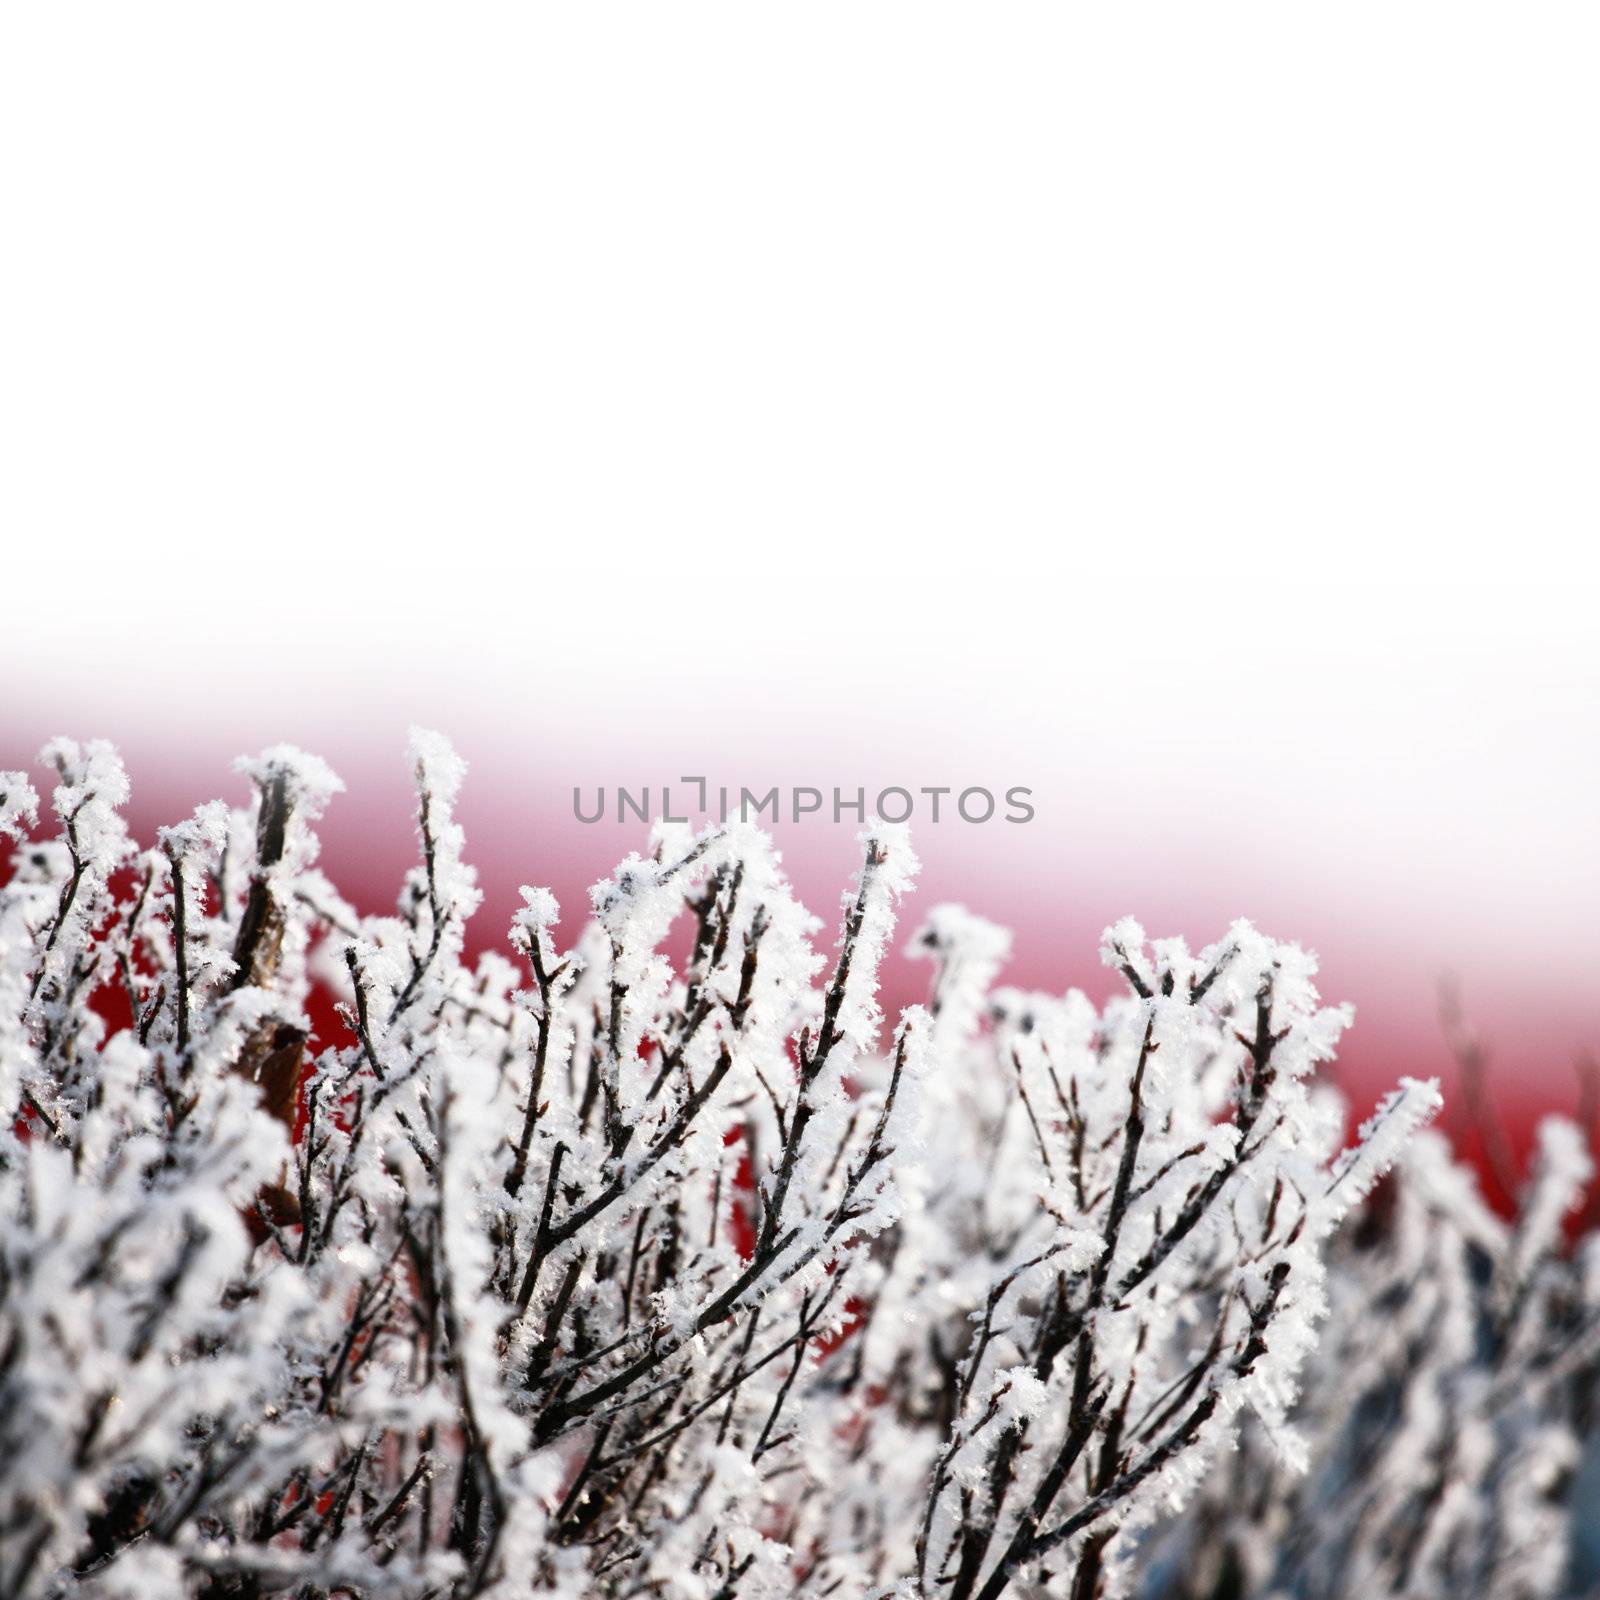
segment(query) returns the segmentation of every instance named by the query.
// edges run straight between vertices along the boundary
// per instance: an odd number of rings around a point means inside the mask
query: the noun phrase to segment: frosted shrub
[[[1600,1572],[1593,1550],[1574,1549],[1575,1522],[1594,1526],[1600,1386],[1600,1238],[1590,1232],[1568,1249],[1562,1230],[1594,1173],[1584,1138],[1572,1121],[1551,1117],[1541,1127],[1533,1169],[1509,1224],[1483,1205],[1472,1173],[1454,1160],[1438,1134],[1421,1133],[1400,1163],[1390,1195],[1334,1238],[1329,1264],[1335,1303],[1301,1400],[1302,1423],[1313,1445],[1306,1474],[1283,1475],[1254,1424],[1151,1564],[1145,1593],[1167,1600],[1289,1595],[1328,1600],[1392,1594],[1434,1600],[1466,1595],[1511,1600],[1594,1591]]]
[[[1240,923],[1198,953],[1120,923],[1103,948],[1124,995],[1108,1004],[993,988],[1010,940],[958,908],[935,908],[911,942],[932,964],[931,998],[884,1030],[877,975],[917,863],[902,831],[869,834],[833,940],[793,897],[768,838],[750,827],[663,828],[593,891],[590,918],[565,948],[554,897],[528,888],[504,953],[465,961],[464,929],[480,898],[453,812],[464,769],[444,740],[419,733],[411,746],[421,852],[392,916],[359,916],[318,870],[314,823],[341,786],[319,761],[282,747],[244,764],[249,806],[206,805],[140,851],[119,819],[129,786],[108,746],[52,743],[54,838],[32,841],[43,805],[23,774],[0,773],[0,826],[15,842],[0,930],[0,1596],[682,1596],[1110,1596],[1162,1585],[1184,1540],[1195,1594],[1221,1553],[1262,1588],[1308,1516],[1297,1496],[1371,1495],[1373,1526],[1399,1526],[1424,1471],[1439,1477],[1429,1521],[1408,1552],[1319,1510],[1296,1572],[1361,1559],[1373,1585],[1488,1565],[1549,1593],[1561,1477],[1582,1430],[1556,1399],[1593,1345],[1560,1354],[1561,1329],[1585,1327],[1595,1278],[1557,1248],[1583,1152],[1556,1133],[1523,1226],[1507,1231],[1476,1203],[1436,1142],[1414,1144],[1387,1232],[1374,1243],[1364,1198],[1438,1104],[1434,1086],[1404,1080],[1346,1150],[1340,1108],[1313,1080],[1350,1018],[1319,1003],[1311,958]],[[1353,1465],[1345,1435],[1400,1349],[1425,1370]],[[344,1037],[311,1048],[313,985],[342,997]],[[1331,1305],[1338,1358],[1308,1364]],[[1483,1316],[1498,1330],[1492,1363],[1474,1342]],[[1219,1497],[1220,1474],[1238,1475],[1251,1499]],[[1382,1311],[1383,1343],[1355,1331]]]

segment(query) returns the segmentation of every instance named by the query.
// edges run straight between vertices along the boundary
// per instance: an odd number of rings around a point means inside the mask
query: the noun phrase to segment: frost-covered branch
[[[1262,1527],[1292,1514],[1296,1467],[1319,1464],[1344,1404],[1309,1353],[1376,1297],[1424,1284],[1391,1326],[1458,1352],[1478,1314],[1495,1341],[1481,1401],[1546,1420],[1600,1354],[1592,1293],[1567,1264],[1562,1224],[1587,1159],[1570,1135],[1551,1133],[1520,1223],[1509,1230],[1470,1197],[1424,1123],[1438,1102],[1433,1086],[1404,1080],[1345,1151],[1340,1110],[1313,1082],[1350,1017],[1319,1002],[1311,957],[1242,923],[1196,955],[1127,921],[1108,931],[1103,955],[1124,992],[1107,1003],[994,988],[1010,938],[959,907],[936,907],[910,945],[934,964],[929,1000],[885,1024],[878,977],[917,864],[902,830],[869,833],[830,947],[756,828],[665,826],[594,889],[587,919],[566,937],[554,896],[530,887],[504,946],[470,958],[468,931],[480,897],[455,812],[465,768],[443,739],[418,733],[411,746],[419,854],[390,915],[362,914],[318,870],[315,823],[340,786],[320,761],[283,746],[243,765],[244,803],[206,805],[138,851],[120,820],[128,782],[108,746],[53,743],[49,807],[20,773],[0,773],[0,831],[14,841],[0,919],[0,1593],[8,1597],[541,1596],[1095,1597],[1159,1584],[1148,1555],[1191,1535],[1227,1462],[1261,1479]],[[1460,1528],[1453,1486],[1476,1481],[1502,1505],[1496,1571],[1537,1565],[1512,1516],[1532,1516],[1576,1434],[1519,1430],[1505,1463],[1478,1471],[1469,1392],[1431,1355],[1438,1402],[1407,1418],[1371,1474],[1361,1516],[1398,1528],[1419,1460],[1440,1480],[1411,1549],[1385,1548],[1384,1582],[1447,1570]],[[1367,1242],[1376,1179],[1398,1159],[1407,1225],[1391,1246]],[[309,1006],[318,987],[337,996],[343,1027],[315,1039]],[[1340,1357],[1351,1385],[1374,1382],[1375,1350]]]

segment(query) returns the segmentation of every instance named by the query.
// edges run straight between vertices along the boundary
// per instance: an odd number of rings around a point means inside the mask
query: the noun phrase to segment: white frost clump
[[[1594,1470],[1600,1463],[1600,1282],[1594,1274],[1596,1234],[1570,1248],[1562,1229],[1594,1172],[1586,1138],[1574,1122],[1554,1117],[1541,1126],[1532,1173],[1509,1225],[1483,1205],[1471,1169],[1453,1159],[1442,1136],[1424,1131],[1401,1154],[1390,1189],[1331,1237],[1327,1264],[1332,1304],[1315,1359],[1307,1364],[1295,1421],[1302,1471],[1285,1474],[1271,1428],[1254,1419],[1180,1520],[1149,1551],[1139,1593],[1153,1600],[1273,1600],[1283,1595],[1339,1600],[1382,1594],[1429,1600],[1526,1600],[1594,1592],[1594,1554],[1573,1536],[1593,1520]],[[1393,1142],[1397,1105],[1391,1096],[1368,1124],[1372,1143]]]
[[[1349,1421],[1313,1347],[1350,1340],[1340,1380],[1378,1382],[1395,1341],[1433,1339],[1375,1470],[1385,1516],[1405,1510],[1399,1486],[1449,1442],[1454,1465],[1406,1574],[1447,1573],[1485,1496],[1503,1509],[1494,1560],[1528,1593],[1547,1578],[1578,1433],[1516,1379],[1535,1361],[1548,1392],[1579,1370],[1550,1357],[1550,1321],[1595,1298],[1564,1266],[1562,1220],[1588,1169],[1569,1135],[1550,1133],[1523,1227],[1472,1208],[1437,1141],[1408,1142],[1438,1102],[1432,1085],[1405,1082],[1349,1152],[1313,1075],[1350,1019],[1317,999],[1312,958],[1241,923],[1197,955],[1123,922],[1104,947],[1127,992],[1107,1003],[994,988],[1010,936],[954,906],[935,909],[912,942],[935,968],[929,1001],[884,1027],[878,974],[917,864],[903,829],[870,832],[831,949],[757,828],[663,829],[593,892],[593,919],[563,942],[555,898],[527,888],[506,950],[467,960],[466,926],[481,898],[455,812],[465,768],[443,738],[419,731],[410,742],[421,854],[390,916],[361,916],[319,871],[314,823],[341,786],[320,761],[284,746],[243,765],[247,803],[206,805],[138,852],[120,820],[128,782],[109,746],[53,743],[55,838],[33,843],[38,798],[21,774],[0,773],[0,831],[16,841],[0,906],[0,1569],[6,1600],[424,1596],[943,1597],[1157,1593],[1166,1550],[1237,1462],[1270,1523]],[[1366,1244],[1372,1182],[1401,1158],[1394,1243]],[[1369,1351],[1344,1326],[1351,1307],[1415,1281]],[[318,987],[335,990],[345,1027],[317,1041],[308,1012]],[[1523,1427],[1472,1431],[1473,1405],[1499,1393]],[[1494,1316],[1505,1364],[1482,1371],[1478,1316]]]

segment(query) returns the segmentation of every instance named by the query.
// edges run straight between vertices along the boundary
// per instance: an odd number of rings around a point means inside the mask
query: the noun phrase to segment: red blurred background
[[[1332,852],[1296,861],[1221,826],[1186,828],[1170,794],[1153,806],[1154,815],[1063,814],[1060,794],[1048,785],[1034,787],[1039,816],[1029,824],[912,824],[923,871],[901,914],[900,936],[883,978],[888,1011],[923,997],[928,969],[900,953],[925,907],[952,899],[1013,930],[1014,948],[1001,982],[1056,991],[1075,985],[1100,1000],[1118,987],[1096,956],[1102,928],[1131,911],[1152,935],[1182,933],[1195,948],[1218,937],[1238,915],[1318,951],[1324,999],[1353,1002],[1357,1013],[1332,1072],[1358,1118],[1401,1073],[1444,1080],[1447,1128],[1463,1150],[1482,1163],[1484,1144],[1460,1091],[1460,1073],[1440,1019],[1440,984],[1452,981],[1489,1057],[1486,1087],[1497,1130],[1520,1162],[1540,1116],[1584,1105],[1577,1064],[1597,1032],[1594,986],[1573,980],[1571,951],[1557,946],[1530,961],[1492,905],[1462,909],[1403,892],[1376,865],[1365,876]],[[634,788],[673,781],[680,813],[689,794],[663,757],[625,759],[539,741],[539,756],[505,736],[462,740],[470,771],[458,812],[485,897],[470,930],[469,949],[506,948],[506,931],[524,882],[553,888],[563,908],[562,939],[575,939],[588,908],[587,888],[647,840],[642,825],[616,823],[614,796],[604,822],[585,825],[574,818],[572,786],[582,784],[586,811],[606,773]],[[358,909],[388,912],[416,855],[415,821],[401,729],[385,727],[323,738],[316,746],[347,782],[321,825],[323,867]],[[242,803],[247,791],[215,729],[190,738],[145,729],[119,739],[134,784],[129,819],[140,842],[214,795]],[[824,814],[773,828],[804,903],[831,925],[857,860],[853,816],[835,824]],[[875,788],[908,774],[895,764],[863,760],[837,775],[842,788]],[[833,777],[797,762],[782,770],[760,761],[751,787]],[[984,782],[1000,791],[1027,772],[930,772],[929,781]],[[35,727],[0,746],[0,765],[30,765]],[[738,780],[739,760],[723,760],[706,772],[712,783]],[[332,1008],[319,1007],[318,1019],[331,1036]],[[1495,1174],[1486,1172],[1486,1188],[1502,1204]]]

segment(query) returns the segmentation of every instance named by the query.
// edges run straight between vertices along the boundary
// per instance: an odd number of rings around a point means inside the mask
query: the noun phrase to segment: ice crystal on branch
[[[1509,1232],[1468,1199],[1436,1142],[1412,1145],[1392,1245],[1358,1243],[1370,1189],[1436,1107],[1434,1087],[1405,1080],[1342,1153],[1340,1113],[1312,1083],[1350,1017],[1318,1000],[1311,957],[1240,922],[1198,954],[1125,921],[1107,932],[1103,955],[1126,992],[1108,1003],[995,988],[1010,937],[959,907],[936,907],[911,943],[934,967],[928,1004],[885,1022],[878,975],[917,864],[903,829],[869,831],[835,933],[797,902],[768,838],[751,825],[666,826],[594,890],[588,923],[568,927],[548,890],[527,888],[502,953],[465,956],[479,892],[454,813],[465,769],[443,738],[418,732],[410,745],[420,855],[390,915],[360,915],[318,870],[315,822],[341,786],[322,763],[283,746],[243,764],[248,803],[205,805],[138,853],[119,818],[128,782],[107,745],[51,744],[55,837],[33,840],[41,805],[22,774],[0,773],[0,831],[15,840],[0,925],[0,1593],[10,1597],[509,1596],[853,1597],[1119,1594],[1160,1585],[1154,1557],[1188,1536],[1223,1461],[1255,1475],[1267,1524],[1338,1435],[1339,1398],[1309,1354],[1364,1297],[1419,1275],[1427,1296],[1404,1315],[1449,1330],[1434,1389],[1396,1431],[1383,1508],[1398,1515],[1400,1474],[1438,1448],[1441,1415],[1462,1417],[1475,1302],[1496,1320],[1502,1386],[1535,1361],[1557,1382],[1547,1329],[1593,1290],[1561,1263],[1562,1217],[1587,1169],[1571,1135],[1551,1133],[1521,1226]],[[1506,1507],[1498,1567],[1537,1583],[1577,1432],[1523,1394],[1499,1466],[1459,1429],[1460,1480]],[[348,1031],[314,1042],[306,1010],[316,984],[334,988]],[[1411,1575],[1447,1569],[1448,1516],[1406,1558]],[[1467,1257],[1476,1249],[1496,1264],[1481,1286]]]
[[[1558,1118],[1546,1122],[1518,1213],[1507,1224],[1479,1200],[1475,1180],[1432,1131],[1413,1140],[1385,1197],[1332,1239],[1328,1264],[1333,1305],[1315,1362],[1309,1364],[1298,1417],[1306,1471],[1286,1476],[1263,1429],[1252,1425],[1179,1523],[1152,1549],[1142,1592],[1155,1600],[1218,1600],[1225,1596],[1350,1600],[1374,1594],[1519,1600],[1594,1592],[1594,1565],[1573,1543],[1595,1491],[1573,1480],[1596,1456],[1595,1402],[1600,1371],[1600,1290],[1594,1234],[1569,1247],[1561,1223],[1578,1204],[1593,1169],[1577,1126]]]

